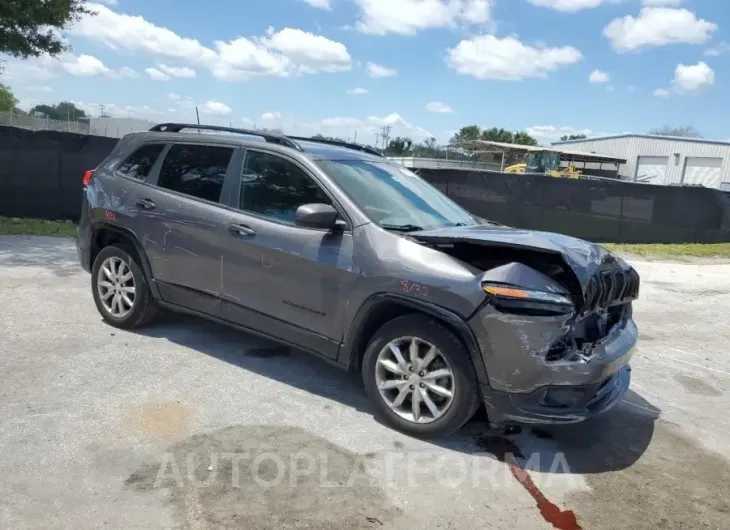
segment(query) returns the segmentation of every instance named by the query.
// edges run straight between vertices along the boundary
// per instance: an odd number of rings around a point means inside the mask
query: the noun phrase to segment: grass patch
[[[726,258],[730,258],[730,243],[719,243],[717,244],[607,244],[603,245],[610,251],[614,252],[631,254],[641,256],[657,258],[667,258],[690,257],[711,258],[715,257]]]
[[[4,217],[0,217],[0,235],[31,235],[54,236],[63,236],[68,237],[76,235],[76,225],[70,221],[51,221],[40,219],[10,218]]]

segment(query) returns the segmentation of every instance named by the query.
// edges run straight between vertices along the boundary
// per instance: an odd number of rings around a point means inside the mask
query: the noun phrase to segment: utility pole
[[[108,117],[105,112],[105,105],[101,104],[100,105],[100,117]]]
[[[357,136],[358,132],[359,131],[355,130],[353,143],[357,144]]]
[[[388,142],[390,137],[390,132],[392,128],[392,127],[388,125],[389,126],[383,126],[382,131],[383,144],[382,149],[383,155],[388,146]]]

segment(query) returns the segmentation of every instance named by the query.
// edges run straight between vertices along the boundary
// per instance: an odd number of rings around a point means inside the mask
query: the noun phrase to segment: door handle
[[[227,227],[229,231],[238,233],[239,235],[254,236],[257,232],[248,226],[240,224],[229,224]]]
[[[146,199],[138,199],[136,202],[137,205],[145,209],[152,209],[156,207],[156,205],[152,200]]]

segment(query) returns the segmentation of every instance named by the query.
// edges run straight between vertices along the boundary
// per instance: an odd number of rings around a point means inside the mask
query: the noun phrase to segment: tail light
[[[83,177],[82,182],[84,186],[88,186],[93,176],[94,172],[94,170],[88,170],[84,173]]]

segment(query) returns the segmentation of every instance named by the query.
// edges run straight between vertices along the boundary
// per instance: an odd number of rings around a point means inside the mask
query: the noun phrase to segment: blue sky
[[[110,115],[140,117],[154,121],[191,120],[197,104],[204,122],[275,128],[298,134],[325,133],[372,142],[379,127],[392,125],[391,135],[405,135],[417,140],[432,136],[443,142],[460,126],[472,124],[528,131],[545,144],[567,133],[582,132],[593,135],[629,132],[643,133],[664,125],[692,125],[710,139],[730,140],[730,106],[726,96],[730,80],[730,2],[708,0],[211,0],[204,3],[175,0],[109,0],[90,4],[99,16],[79,21],[66,33],[73,50],[59,59],[9,60],[0,81],[10,85],[25,107],[41,102],[73,101],[95,115],[103,104]]]

